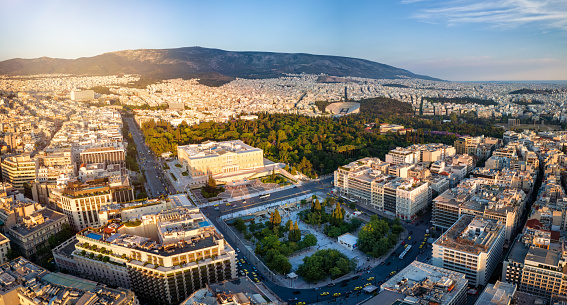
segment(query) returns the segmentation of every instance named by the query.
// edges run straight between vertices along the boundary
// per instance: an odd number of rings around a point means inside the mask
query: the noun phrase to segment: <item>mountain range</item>
[[[80,75],[98,75],[139,74],[143,77],[151,79],[190,78],[200,78],[202,83],[210,85],[220,85],[236,78],[268,78],[279,77],[287,73],[294,73],[323,74],[340,77],[346,76],[379,79],[415,78],[433,80],[438,80],[428,76],[418,75],[406,70],[368,60],[346,57],[297,53],[247,52],[239,52],[199,47],[185,47],[172,49],[145,49],[111,52],[91,57],[83,57],[75,59],[64,59],[44,57],[33,59],[16,58],[0,62],[0,75],[29,75],[58,73]]]

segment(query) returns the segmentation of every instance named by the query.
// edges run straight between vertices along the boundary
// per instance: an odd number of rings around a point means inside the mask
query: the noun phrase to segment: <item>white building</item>
[[[480,217],[475,217],[468,215],[463,216],[436,241],[433,244],[433,249],[432,262],[435,266],[464,273],[470,284],[474,286],[485,285],[495,269],[501,257],[505,239],[505,226],[500,222],[493,220]]]
[[[343,246],[352,251],[353,250],[357,248],[357,245],[358,237],[355,236],[349,233],[345,233],[345,234],[339,236],[338,239],[338,243]]]
[[[412,164],[417,163],[418,159],[415,152],[411,150],[404,148],[398,147],[395,149],[390,151],[385,157],[385,162],[393,164],[402,164],[407,163]]]
[[[71,94],[71,100],[76,101],[87,101],[94,100],[94,91],[92,90],[72,90],[70,96]]]
[[[464,274],[430,265],[417,261],[413,262],[380,286],[380,294],[374,298],[370,299],[369,304],[392,304],[392,300],[404,300],[399,304],[428,304],[451,305],[463,305],[467,303],[467,298],[466,294],[468,282]]]

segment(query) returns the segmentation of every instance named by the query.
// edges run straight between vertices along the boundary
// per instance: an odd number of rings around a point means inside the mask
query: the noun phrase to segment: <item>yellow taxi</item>
[[[392,275],[396,274],[396,271],[393,271],[389,274]]]
[[[354,288],[355,291],[360,290],[363,288],[360,286],[358,286]]]
[[[367,281],[371,281],[375,279],[375,277],[371,277],[367,278]]]
[[[368,286],[371,285],[371,283],[367,283],[363,286],[366,287]]]
[[[409,235],[408,240],[411,240],[411,236],[410,237]]]
[[[323,292],[319,295],[324,296],[329,295],[329,292]]]
[[[335,293],[334,292],[333,297],[338,297],[342,294],[340,293]]]

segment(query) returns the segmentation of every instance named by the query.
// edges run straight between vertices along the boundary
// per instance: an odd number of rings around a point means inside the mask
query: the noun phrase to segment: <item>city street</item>
[[[352,278],[357,276],[360,278],[349,280],[347,284],[340,280],[334,281],[335,285],[331,287],[326,286],[327,281],[318,285],[312,283],[312,288],[307,289],[289,288],[275,283],[269,280],[270,275],[264,274],[259,270],[256,272],[264,278],[262,282],[284,301],[297,298],[298,302],[304,302],[308,304],[321,302],[325,304],[330,303],[355,304],[369,297],[360,290],[355,292],[354,287],[363,286],[369,282],[377,286],[389,278],[392,271],[399,271],[416,259],[422,261],[427,259],[431,251],[430,247],[420,251],[419,246],[425,237],[425,230],[429,228],[429,214],[423,218],[423,223],[409,224],[404,225],[406,231],[403,235],[407,243],[408,232],[413,231],[410,243],[412,247],[404,259],[400,260],[398,256],[402,252],[403,246],[398,247],[391,256],[387,257],[383,265],[379,265],[367,271],[362,271],[355,274],[351,273]],[[303,193],[316,191],[329,192],[332,188],[330,184],[332,176],[320,181],[307,182],[303,186],[278,192],[272,193],[270,200],[263,200],[256,197],[249,199],[244,207],[239,201],[236,207],[219,206],[220,211],[216,211],[213,207],[202,208],[203,213],[208,217],[223,234],[232,247],[243,249],[225,231],[225,226],[219,223],[218,217],[235,212],[256,207],[299,196]],[[241,269],[252,270],[251,260],[247,258]],[[359,268],[364,270],[366,262],[359,262]],[[337,298],[332,297],[335,292],[340,292],[341,296]],[[329,295],[321,296],[322,292],[329,292]],[[367,281],[371,277],[375,278],[371,281]],[[316,291],[317,286],[322,286]],[[245,256],[239,253],[239,257]]]
[[[150,198],[152,198],[168,194],[165,186],[167,182],[163,176],[163,172],[160,168],[159,163],[156,158],[146,145],[140,129],[133,119],[134,118],[125,118],[137,148],[138,154],[138,160],[140,168],[144,171],[147,183],[147,193]]]

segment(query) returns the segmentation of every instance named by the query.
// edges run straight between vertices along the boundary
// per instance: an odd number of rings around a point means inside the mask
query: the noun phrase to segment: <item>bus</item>
[[[270,197],[270,194],[263,194],[265,195],[260,195],[259,198],[261,199],[265,199]]]
[[[409,252],[412,247],[411,245],[408,245],[404,250],[399,256],[399,257],[400,260],[404,259],[405,255]]]

